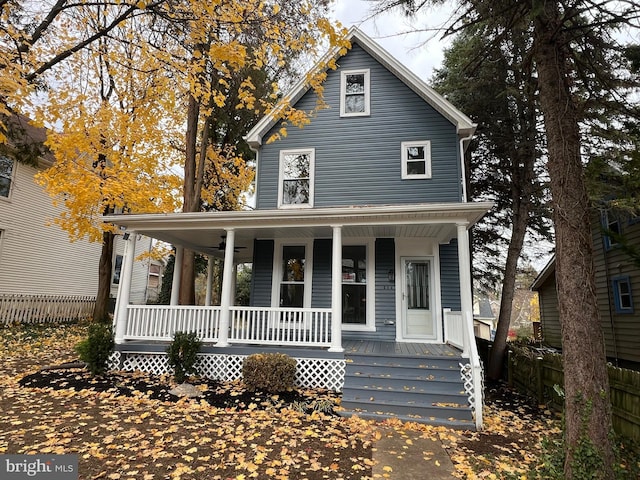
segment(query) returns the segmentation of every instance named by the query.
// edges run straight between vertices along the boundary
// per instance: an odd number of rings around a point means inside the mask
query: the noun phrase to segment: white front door
[[[406,339],[437,340],[437,331],[433,306],[432,291],[432,263],[430,259],[424,258],[402,258],[402,336]]]

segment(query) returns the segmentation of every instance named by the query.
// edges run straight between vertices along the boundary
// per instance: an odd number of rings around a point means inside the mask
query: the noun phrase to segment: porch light
[[[390,282],[394,282],[395,280],[395,272],[393,269],[389,269],[387,274],[389,283]]]

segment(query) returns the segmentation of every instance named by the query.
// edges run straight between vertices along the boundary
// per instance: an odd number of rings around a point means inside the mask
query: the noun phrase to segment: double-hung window
[[[8,157],[0,155],[0,198],[9,198],[11,190],[11,186],[15,164],[14,160]]]
[[[120,280],[122,271],[123,256],[121,255],[116,255],[113,270],[113,278],[112,283],[118,285],[120,284]]]
[[[298,150],[284,150],[280,152],[279,207],[309,207],[313,206],[313,195],[314,185],[313,178],[315,155],[315,149],[302,149]]]
[[[633,300],[630,280],[628,276],[620,276],[612,278],[612,288],[616,313],[626,314],[634,312],[633,304]]]
[[[402,179],[426,179],[431,178],[431,146],[429,140],[422,141],[402,142],[401,145],[402,171]]]
[[[370,73],[367,68],[362,70],[350,70],[341,72],[341,81],[340,116],[368,116],[370,113]]]
[[[621,234],[621,227],[620,222],[617,216],[613,212],[605,211],[602,214],[602,227],[604,230],[604,241],[605,249],[609,250],[617,245],[617,241],[614,236]]]

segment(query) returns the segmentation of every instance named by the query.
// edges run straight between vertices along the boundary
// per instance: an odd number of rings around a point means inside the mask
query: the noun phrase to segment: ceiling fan
[[[218,245],[218,250],[221,251],[225,251],[226,247],[226,236],[224,235],[222,236],[221,237],[221,241]],[[234,253],[238,253],[240,249],[244,249],[248,247],[240,246],[234,246]]]

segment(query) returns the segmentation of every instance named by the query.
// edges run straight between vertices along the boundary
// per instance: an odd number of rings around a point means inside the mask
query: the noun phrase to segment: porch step
[[[343,416],[357,415],[366,418],[379,419],[394,417],[403,420],[464,429],[474,429],[474,424],[471,411],[460,375],[460,358],[453,356],[421,356],[402,354],[376,354],[346,353],[346,368],[342,399]]]

